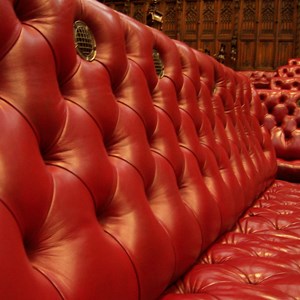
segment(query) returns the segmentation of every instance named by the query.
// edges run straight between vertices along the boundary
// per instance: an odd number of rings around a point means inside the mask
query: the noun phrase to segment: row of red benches
[[[292,181],[300,182],[300,93],[300,59],[299,58],[289,59],[287,65],[282,66],[273,72],[253,71],[241,72],[249,77],[260,98],[266,109],[265,125],[271,131],[272,139],[278,160],[278,177]]]

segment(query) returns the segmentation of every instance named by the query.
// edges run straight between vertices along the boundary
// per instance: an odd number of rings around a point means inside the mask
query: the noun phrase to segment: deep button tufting
[[[265,100],[267,97],[268,96],[264,93],[262,91],[259,95],[259,96],[261,100],[261,101],[265,101]]]
[[[255,272],[257,273],[247,274],[245,277],[246,280],[248,284],[252,285],[256,285],[260,283],[263,279],[264,277],[262,273],[263,272]]]
[[[277,184],[248,215],[243,216],[238,226],[216,241],[219,236],[231,228],[244,209],[270,185],[276,170],[274,151],[262,125],[264,113],[250,83],[210,58],[191,50],[179,51],[171,39],[93,0],[77,1],[20,1],[16,4],[27,24],[21,24],[9,13],[19,37],[8,30],[7,36],[12,36],[14,46],[1,52],[1,105],[0,116],[1,182],[1,221],[7,225],[0,233],[5,242],[1,247],[2,278],[1,295],[25,296],[29,299],[94,299],[98,297],[117,299],[155,299],[178,278],[172,291],[189,294],[180,297],[199,298],[197,294],[218,299],[249,298],[253,296],[285,300],[284,294],[299,295],[299,263],[299,256],[295,241],[299,242],[296,204],[283,207],[278,205],[296,187],[287,183]],[[79,58],[75,51],[72,28],[74,20],[82,20],[90,26],[97,41],[97,59],[91,62]],[[164,65],[164,77],[158,79],[152,57],[153,48],[157,48]],[[0,7],[12,9],[12,1],[4,0]],[[215,240],[203,259],[198,256]],[[88,55],[93,48],[93,43],[83,50]],[[15,74],[21,86],[15,90]],[[287,218],[295,218],[292,226],[287,223]],[[292,289],[286,290],[292,281]]]
[[[299,64],[299,62],[295,59],[290,59],[288,62],[289,65],[295,66]]]
[[[285,104],[286,104],[286,106],[288,109],[288,113],[289,115],[293,115],[296,108],[297,107],[295,102],[291,100],[287,100]]]
[[[275,97],[270,96],[266,98],[264,102],[264,103],[266,106],[269,113],[273,113],[272,112],[274,108],[278,103],[278,99]]]
[[[296,150],[299,144],[299,136],[298,131],[300,127],[300,117],[299,107],[296,105],[299,97],[299,91],[288,91],[271,89],[273,90],[258,90],[258,95],[268,95],[263,102],[267,108],[268,113],[264,118],[264,123],[266,127],[271,132],[273,144],[275,148],[279,166],[278,171],[279,178],[285,178],[282,172],[287,173],[291,172],[291,176],[287,175],[289,179],[293,181],[297,180],[297,169],[292,161],[299,159],[299,151]]]
[[[288,113],[288,110],[285,104],[281,104],[281,103],[275,106],[272,112],[272,113],[274,116],[277,123],[277,126],[280,126],[283,121],[285,117]]]
[[[283,121],[282,126],[284,133],[286,138],[290,138],[292,137],[292,133],[297,129],[297,124],[293,116],[286,116]]]
[[[279,103],[283,103],[288,99],[288,95],[284,94],[281,94],[279,98]]]

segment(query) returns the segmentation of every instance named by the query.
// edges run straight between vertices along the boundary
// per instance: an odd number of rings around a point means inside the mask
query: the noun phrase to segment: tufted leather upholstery
[[[300,63],[299,65],[300,60],[296,58],[297,59],[289,59],[287,65],[281,66],[277,69],[277,76],[272,77],[270,80],[270,88],[273,89],[284,90],[299,91],[300,89]]]
[[[277,168],[275,153],[268,130],[264,127],[264,111],[259,98],[245,76],[225,67],[206,55],[120,14],[93,0],[1,0],[0,15],[3,22],[0,32],[0,99],[1,111],[0,168],[1,269],[0,294],[3,299],[197,299],[245,297],[292,299],[299,296],[299,185],[281,181],[274,181]],[[95,35],[97,55],[93,62],[86,61],[76,54],[73,37],[73,22],[83,20]],[[158,51],[164,66],[164,77],[156,76],[152,55],[154,48]]]
[[[277,71],[260,71],[257,70],[253,71],[238,71],[241,73],[248,77],[249,77],[250,80],[253,86],[257,89],[270,89],[271,82],[273,78],[273,77],[277,77],[278,75]]]
[[[300,180],[300,153],[299,149],[300,141],[300,106],[299,108],[300,100],[300,92],[294,92],[286,90],[257,90],[258,94],[266,108],[267,112],[265,119],[266,127],[272,132],[272,141],[275,149],[278,162],[278,178],[299,182]]]
[[[257,89],[257,91],[268,112],[265,118],[265,122],[272,135],[272,140],[276,151],[276,155],[278,159],[278,178],[279,178],[291,181],[300,182],[300,152],[299,148],[300,142],[300,80],[300,67],[299,69],[300,61],[297,57],[294,59],[289,59],[287,65],[279,67],[277,71],[278,75],[270,79],[270,88]]]
[[[282,90],[299,91],[300,89],[300,77],[275,77],[270,79],[270,88],[276,90]]]
[[[300,125],[300,58],[294,58],[288,60],[287,64],[279,67],[276,71],[272,72],[254,71],[246,71],[240,72],[250,78],[251,83],[256,90],[261,100],[267,111],[265,118],[266,127],[270,130],[272,139],[276,152],[278,167],[277,178],[296,182],[300,182],[300,139],[299,131]]]
[[[300,75],[300,59],[298,58],[291,58],[293,59],[289,59],[286,65],[280,66],[277,71],[278,72],[278,76],[283,77],[299,77]]]
[[[299,226],[297,226],[299,215],[299,185],[294,183],[288,183],[277,180],[256,203],[246,213],[238,222],[235,228],[225,235],[206,252],[192,269],[167,292],[169,292],[163,299],[256,299],[298,299],[300,294],[299,283],[300,278],[299,267]]]

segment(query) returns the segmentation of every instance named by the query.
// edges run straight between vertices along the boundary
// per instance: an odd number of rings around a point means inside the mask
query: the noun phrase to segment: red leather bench
[[[275,179],[277,162],[269,131],[264,124],[265,111],[248,78],[220,64],[214,59],[112,10],[93,0],[1,0],[0,16],[3,21],[0,30],[0,126],[1,130],[0,149],[0,221],[0,260],[1,266],[0,296],[4,300],[29,299],[113,300],[158,299],[297,299],[300,295],[300,184]]]
[[[300,152],[299,148],[300,142],[300,58],[294,58],[288,60],[287,64],[279,67],[276,71],[272,72],[256,71],[244,71],[240,72],[249,78],[252,85],[256,90],[263,104],[266,108],[265,123],[266,127],[271,131],[271,138],[276,152],[278,168],[277,174],[277,178],[295,182],[300,182]]]
[[[280,90],[268,89],[270,90],[256,90],[260,98],[267,111],[265,118],[265,125],[270,131],[273,144],[276,152],[278,168],[277,177],[289,181],[300,182],[300,152],[299,148],[300,142],[300,91]]]

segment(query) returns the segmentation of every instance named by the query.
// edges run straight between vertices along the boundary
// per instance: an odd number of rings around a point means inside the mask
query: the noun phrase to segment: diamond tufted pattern
[[[278,178],[296,182],[300,182],[300,154],[299,150],[300,140],[300,110],[299,103],[300,95],[299,91],[279,90],[269,89],[271,90],[256,90],[263,104],[266,108],[267,113],[264,122],[266,126],[270,131],[272,136],[272,140],[276,153],[278,165]]]
[[[299,263],[299,184],[277,181],[240,219],[233,230],[226,234],[205,253],[194,267],[180,280],[176,284],[163,299],[242,299],[297,299],[300,294],[299,283],[300,278]]]
[[[265,125],[270,131],[273,144],[276,152],[278,167],[277,178],[295,182],[300,182],[300,162],[299,139],[300,117],[300,107],[299,77],[300,71],[299,66],[300,62],[299,58],[288,59],[287,64],[279,67],[276,71],[272,72],[257,71],[253,72],[249,71],[240,72],[249,77],[267,111],[265,118]]]
[[[0,250],[1,272],[0,295],[6,299],[135,299],[182,298],[233,297],[230,293],[238,290],[241,297],[248,295],[289,298],[299,296],[299,228],[298,211],[299,185],[274,180],[277,168],[275,154],[268,131],[264,125],[264,110],[248,79],[178,41],[173,41],[160,32],[145,26],[93,0],[2,0],[0,6],[0,17],[5,21],[0,30],[0,124],[1,128],[0,151]],[[83,21],[95,36],[96,58],[89,62],[76,53],[72,25],[79,20]],[[164,66],[164,74],[161,78],[156,75],[152,54],[155,48]]]

